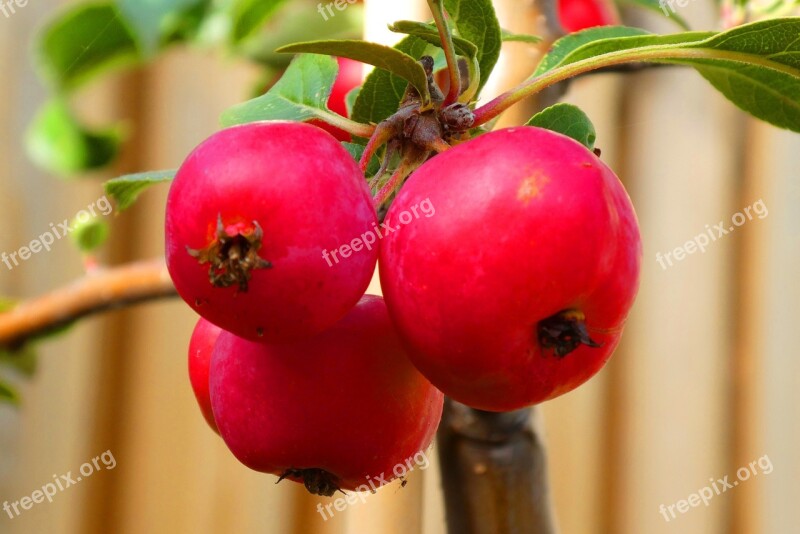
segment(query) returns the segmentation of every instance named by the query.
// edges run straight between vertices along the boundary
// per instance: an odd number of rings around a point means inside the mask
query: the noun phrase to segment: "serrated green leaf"
[[[666,17],[675,23],[683,29],[689,31],[690,29],[688,24],[683,17],[678,14],[676,10],[671,9],[663,0],[617,0],[617,4],[621,6],[630,5],[641,7],[650,11]]]
[[[353,107],[352,116],[353,120],[363,123],[379,123],[397,111],[408,84],[404,79],[385,70],[375,69],[367,77],[362,85],[362,89]],[[418,60],[428,51],[430,45],[423,40],[412,36],[408,36],[395,45],[395,49],[405,53]]]
[[[546,55],[542,58],[533,76],[537,76],[560,65],[569,54],[591,42],[623,37],[649,35],[653,35],[648,32],[639,28],[620,26],[604,26],[590,28],[574,33],[569,34],[555,41]]]
[[[234,0],[231,9],[232,28],[231,33],[231,39],[233,43],[238,43],[253,34],[286,0]]]
[[[110,233],[110,229],[107,223],[98,217],[94,217],[84,221],[75,219],[71,226],[72,230],[70,234],[70,238],[80,251],[84,253],[89,253],[97,249],[105,243]]]
[[[502,32],[491,0],[444,0],[445,9],[455,25],[459,36],[478,46],[478,60],[481,78],[479,89],[485,85],[499,57],[502,44]]]
[[[348,58],[372,65],[402,78],[412,84],[422,96],[423,103],[430,100],[427,82],[427,77],[423,68],[413,57],[399,50],[375,43],[357,40],[333,40],[293,44],[278,49],[278,52],[291,53],[303,53],[326,54]]]
[[[643,49],[649,47],[682,47],[701,42],[717,34],[713,32],[688,32],[666,35],[650,34],[637,28],[625,28],[632,32],[628,35],[622,35],[609,37],[602,37],[602,30],[619,29],[625,27],[600,27],[588,29],[572,35],[578,36],[587,33],[591,38],[582,43],[569,41],[566,46],[562,45],[556,51],[556,46],[561,40],[566,41],[572,36],[567,36],[556,42],[551,50],[554,54],[552,59],[558,61],[552,66],[548,57],[544,57],[541,65],[548,61],[547,70],[605,54],[627,50]],[[541,73],[537,67],[537,74]]]
[[[532,117],[525,125],[539,127],[563,134],[576,140],[593,151],[596,138],[596,131],[589,117],[579,107],[566,103],[558,103],[543,110]]]
[[[327,110],[327,103],[338,72],[338,62],[330,56],[314,54],[302,54],[295,58],[279,81],[264,95],[232,107],[223,113],[221,121],[224,126],[229,126],[262,120],[283,120],[306,121],[317,116],[317,110]]]
[[[14,406],[18,406],[20,402],[20,397],[16,390],[6,383],[0,380],[0,403],[10,404]]]
[[[119,9],[133,30],[141,49],[145,55],[153,55],[165,39],[178,24],[178,19],[200,7],[207,4],[207,0],[116,0]]]
[[[629,61],[645,61],[688,65],[692,66],[738,107],[773,125],[794,131],[800,131],[800,17],[762,21],[744,25],[722,33],[692,32],[665,36],[651,35],[598,40],[573,49],[556,65],[560,67],[584,60],[602,62],[604,56],[614,54],[618,59],[624,51]]]
[[[501,30],[501,37],[503,42],[519,42],[531,44],[537,44],[542,41],[541,37],[533,35],[525,34],[518,34],[505,30]]]
[[[123,211],[132,205],[143,191],[152,186],[159,183],[169,182],[174,179],[177,170],[172,170],[152,171],[126,175],[107,181],[104,185],[105,192],[114,199],[117,204],[117,210]]]
[[[44,28],[39,34],[36,48],[37,61],[44,77],[60,90],[69,91],[87,81],[100,72],[138,62],[141,56],[134,36],[125,23],[118,8],[111,2],[78,4],[63,13]]]
[[[41,167],[59,175],[69,175],[103,167],[113,161],[117,155],[124,137],[124,128],[118,126],[103,130],[91,130],[80,124],[62,100],[50,100],[39,112],[30,126],[25,137],[26,150],[30,158]]]
[[[390,31],[414,36],[424,40],[433,46],[441,47],[441,42],[438,31],[435,25],[411,21],[399,21],[389,26]],[[456,54],[462,56],[472,59],[477,55],[478,51],[477,46],[470,42],[459,37],[453,36],[453,43]]]

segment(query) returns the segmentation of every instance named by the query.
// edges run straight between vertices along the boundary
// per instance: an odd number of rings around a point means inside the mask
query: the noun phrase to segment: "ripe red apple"
[[[576,32],[580,30],[592,27],[619,24],[619,16],[613,4],[610,0],[558,0],[558,12],[561,23],[565,30],[569,32]]]
[[[441,153],[420,167],[404,185],[387,214],[388,227],[394,225],[397,215],[426,200],[435,208],[435,216],[416,219],[382,241],[379,262],[382,288],[392,317],[416,367],[449,397],[473,407],[493,411],[511,410],[550,399],[574,389],[599,371],[615,349],[638,287],[641,247],[638,225],[631,202],[616,175],[587,148],[566,136],[534,127],[519,127],[488,133]]]
[[[209,376],[210,362],[215,344],[222,330],[201,317],[195,326],[190,340],[188,361],[190,382],[195,396],[202,413],[207,422],[215,432],[219,432],[216,425],[211,405],[209,389]]]
[[[363,64],[354,60],[347,58],[337,58],[339,70],[328,101],[329,110],[348,118],[346,99],[347,94],[353,89],[362,83]],[[335,136],[338,140],[348,142],[352,140],[350,134],[338,128],[331,126],[324,122],[319,120],[313,120],[309,122],[323,129]]]
[[[261,122],[238,126],[217,132],[193,150],[179,170],[168,194],[166,220],[166,256],[168,268],[179,294],[198,314],[222,328],[252,340],[286,341],[312,335],[332,325],[359,301],[371,278],[378,253],[373,247],[362,247],[335,262],[325,259],[325,252],[338,249],[371,230],[377,221],[367,184],[353,159],[332,136],[308,124],[284,122]]]
[[[430,445],[441,417],[443,397],[411,364],[391,324],[382,298],[368,295],[336,325],[315,337],[295,343],[275,345],[251,342],[225,332],[220,335],[212,360],[211,375],[211,396],[214,413],[222,437],[235,456],[249,468],[304,483],[311,493],[330,495],[337,490],[370,490],[370,480],[391,480],[396,477],[395,468],[426,449]]]

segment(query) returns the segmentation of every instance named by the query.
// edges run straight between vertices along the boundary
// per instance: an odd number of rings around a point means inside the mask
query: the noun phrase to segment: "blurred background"
[[[620,349],[602,373],[577,391],[540,406],[538,417],[547,445],[554,503],[561,532],[581,534],[699,533],[786,534],[799,531],[800,513],[800,335],[800,137],[748,118],[690,69],[655,69],[630,75],[592,75],[571,83],[565,99],[582,107],[594,122],[602,157],[624,181],[640,217],[644,240],[643,283]],[[307,495],[301,487],[250,471],[238,463],[206,425],[195,404],[186,373],[186,346],[196,317],[181,301],[171,301],[118,312],[82,322],[63,337],[39,345],[39,367],[32,379],[18,379],[23,401],[19,409],[0,404],[0,502],[15,501],[108,450],[118,462],[14,519],[0,511],[1,533],[288,533],[293,534],[444,533],[444,516],[437,466],[413,473],[406,488],[395,483],[324,522],[315,507],[331,501]],[[24,132],[46,95],[29,58],[34,32],[68,2],[31,0],[11,17],[0,16],[0,249],[11,252],[102,196],[101,181],[128,172],[177,167],[192,147],[217,129],[219,112],[247,98],[262,71],[204,49],[173,48],[154,64],[87,87],[76,102],[88,121],[127,120],[131,138],[115,166],[81,180],[62,181],[33,167],[23,149]],[[130,211],[111,217],[113,235],[102,259],[115,264],[163,255],[162,228],[166,186],[148,191]],[[17,299],[45,293],[83,274],[79,253],[64,240],[11,271],[0,265],[0,296]],[[760,201],[769,211],[665,270],[656,259],[712,227]],[[659,511],[723,477],[735,480],[738,469],[767,456],[772,467],[690,511],[667,522]],[[397,39],[384,29],[389,20],[430,18],[424,1],[366,0],[367,37],[389,43]],[[493,96],[531,74],[540,55],[534,46],[509,43],[484,98]],[[514,32],[538,33],[542,28],[534,2],[498,0],[500,25]],[[702,0],[683,7],[681,13],[696,29],[718,29],[714,4]],[[678,31],[666,18],[631,10],[624,20],[660,32]],[[531,116],[533,103],[504,116],[504,124],[519,124]],[[290,2],[304,7],[300,15],[318,23],[317,2]],[[351,6],[347,17],[362,17],[361,6]]]

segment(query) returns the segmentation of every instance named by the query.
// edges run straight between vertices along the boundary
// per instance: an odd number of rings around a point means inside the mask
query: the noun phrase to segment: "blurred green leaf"
[[[0,298],[0,313],[3,313],[12,310],[18,303],[12,299]]]
[[[617,4],[621,7],[629,5],[637,6],[666,17],[683,29],[689,31],[690,29],[686,20],[679,15],[672,9],[668,8],[667,4],[662,0],[617,0]]]
[[[107,181],[104,185],[105,192],[115,200],[119,211],[123,211],[132,205],[143,191],[152,186],[159,183],[169,182],[174,179],[177,169],[172,170],[154,171],[126,175]]]
[[[111,2],[79,3],[63,12],[46,26],[38,35],[37,48],[37,60],[44,77],[60,90],[70,90],[87,81],[96,74],[114,68],[138,62],[141,57],[134,35],[124,21],[118,8]]]
[[[51,172],[62,175],[68,175],[104,167],[112,161],[117,155],[124,136],[122,126],[117,126],[103,130],[91,130],[80,124],[63,101],[56,99],[48,102],[40,110],[26,133],[25,144],[29,157],[37,164]]]
[[[425,71],[415,58],[397,49],[374,43],[358,40],[334,40],[330,41],[318,41],[288,45],[278,49],[278,52],[291,53],[303,53],[326,54],[340,57],[344,57],[369,64],[399,76],[413,85],[422,96],[423,103],[428,102],[430,98]]]
[[[363,21],[363,6],[356,4],[326,21],[321,17],[308,17],[309,4],[292,2],[288,4],[271,18],[266,27],[241,44],[240,51],[249,58],[265,65],[274,70],[284,70],[293,59],[291,55],[275,52],[278,48],[293,43],[321,39],[329,40],[356,39],[361,36]]]
[[[21,349],[14,351],[10,351],[0,348],[0,365],[8,367],[14,370],[23,376],[30,377],[34,375],[38,365],[36,353],[30,343],[26,343]]]
[[[182,18],[208,3],[206,0],[116,0],[119,9],[133,29],[144,55],[152,56],[163,42],[168,34],[183,23]]]
[[[233,43],[239,43],[254,33],[286,0],[234,0],[230,11],[232,22],[231,38]]]
[[[596,131],[589,117],[579,107],[565,103],[558,103],[543,110],[532,117],[525,125],[543,128],[563,134],[576,140],[593,151],[596,138]]]
[[[79,250],[84,253],[92,252],[104,244],[108,238],[110,231],[108,224],[98,217],[93,217],[85,221],[74,220],[71,226],[72,230],[70,237]]]
[[[0,403],[10,404],[14,406],[19,406],[20,400],[19,396],[16,390],[6,383],[0,380]]]
[[[338,62],[330,56],[314,54],[302,54],[295,58],[279,81],[264,95],[232,107],[223,113],[221,121],[224,126],[229,126],[262,120],[283,120],[306,121],[316,116],[316,110],[327,110],[327,102],[338,72]]]

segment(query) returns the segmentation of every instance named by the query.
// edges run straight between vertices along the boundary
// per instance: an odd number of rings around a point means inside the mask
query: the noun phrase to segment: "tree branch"
[[[505,413],[492,413],[475,410],[447,398],[442,422],[438,431],[438,448],[444,491],[448,532],[452,534],[554,534],[555,528],[548,487],[546,460],[543,442],[531,423],[532,408]]]
[[[177,296],[163,259],[157,259],[134,263],[120,267],[93,272],[67,286],[42,296],[21,303],[6,313],[0,313],[0,348],[18,349],[27,341],[55,330],[86,316],[151,300]]]

